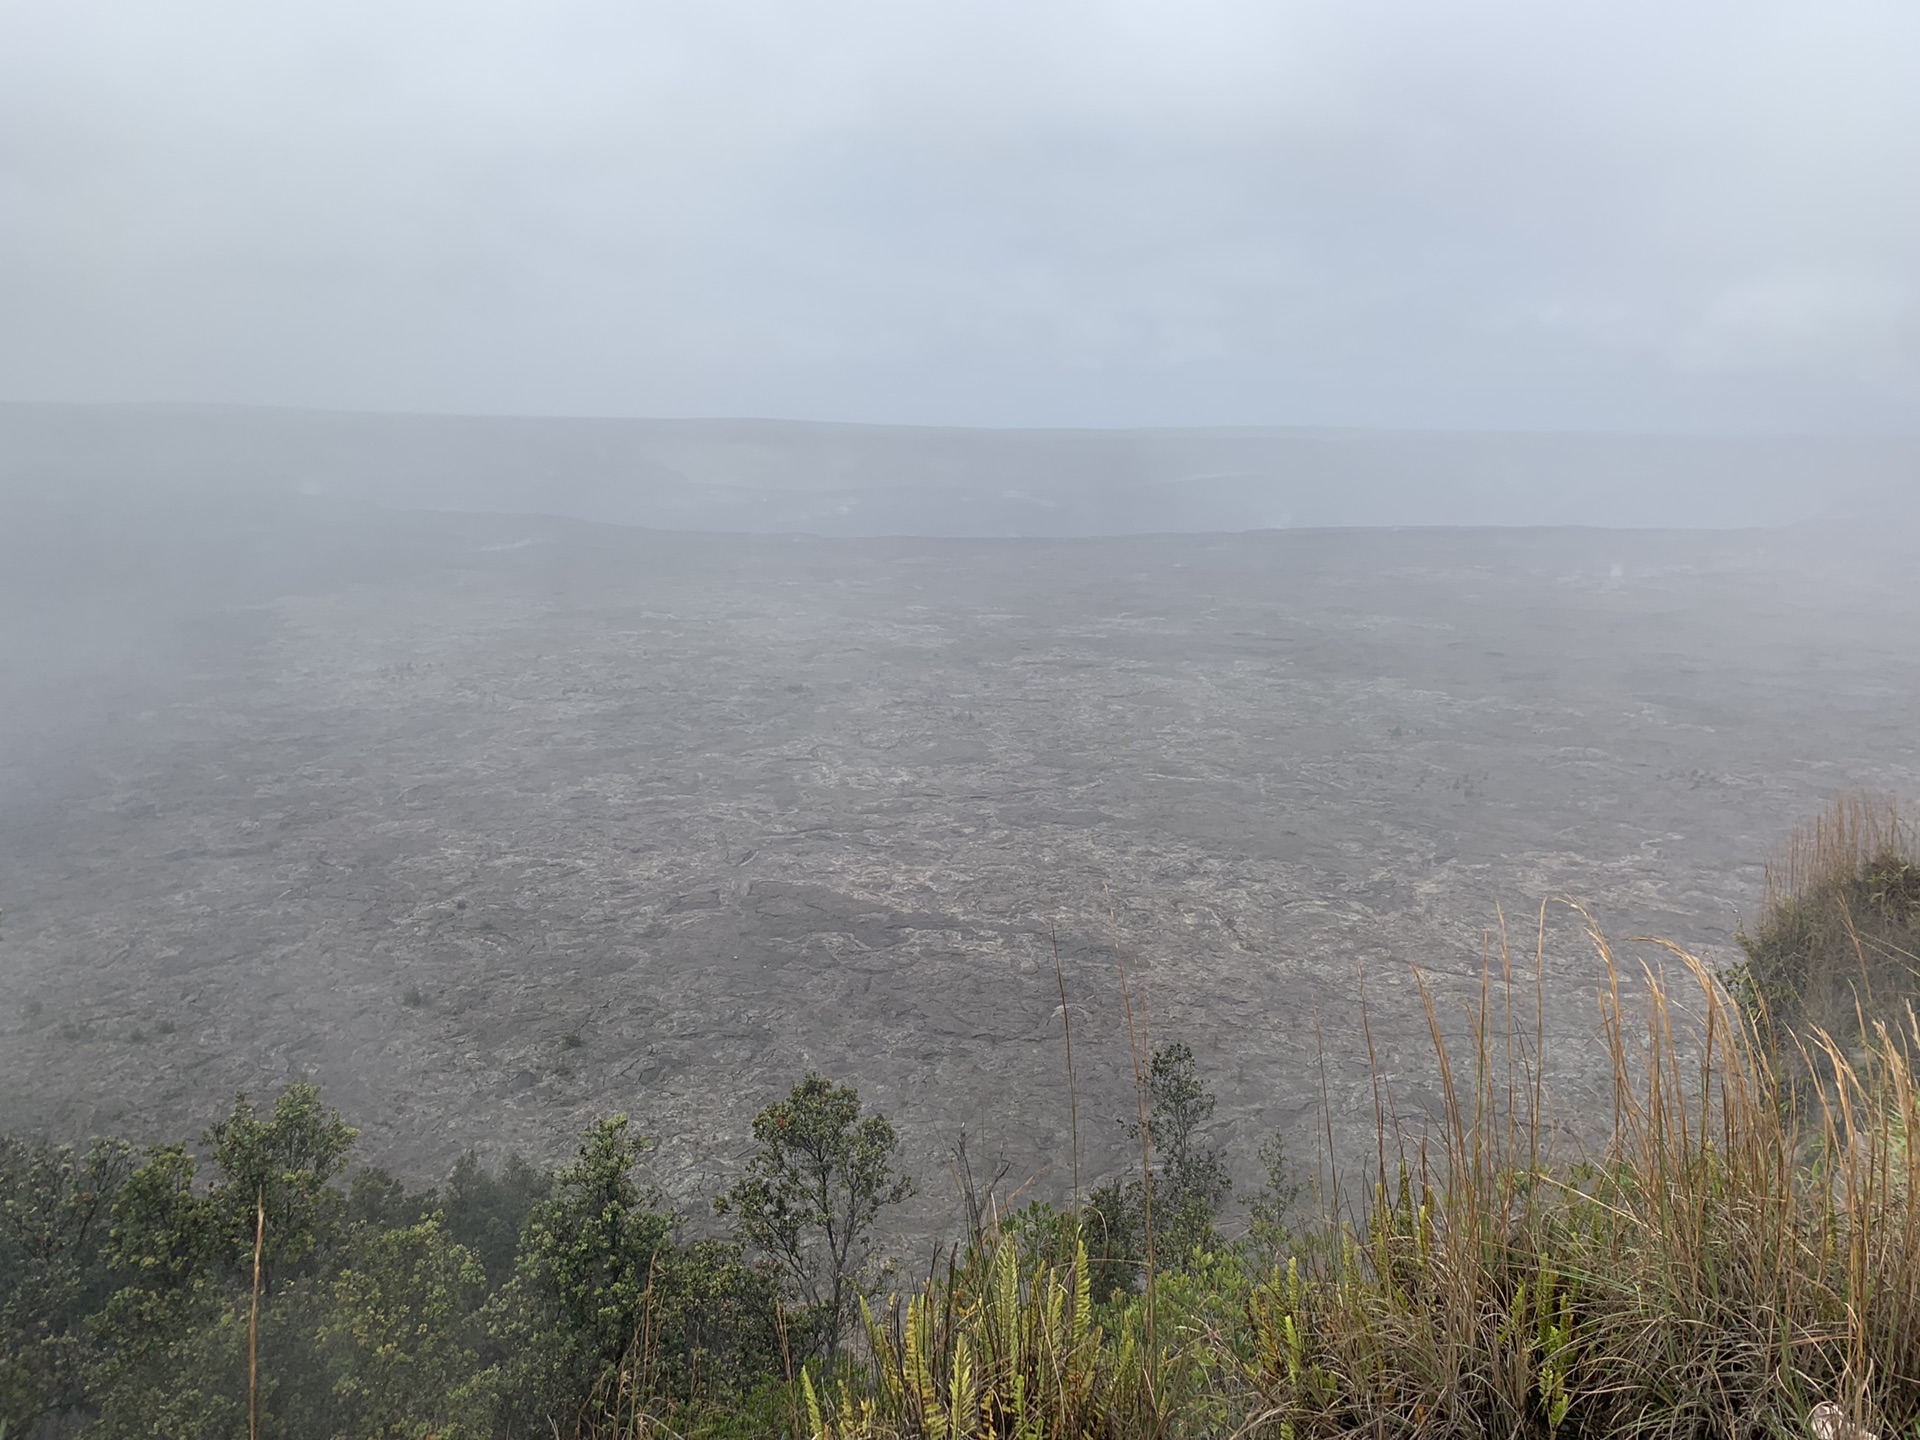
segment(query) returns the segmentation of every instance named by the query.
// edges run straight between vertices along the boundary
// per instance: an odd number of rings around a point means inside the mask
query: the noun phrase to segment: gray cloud
[[[16,399],[213,400],[370,408],[626,414],[742,414],[962,424],[1323,424],[1613,428],[1907,430],[1920,394],[1920,10],[1900,3],[1335,3],[1012,3],[1008,0],[503,4],[349,0],[326,4],[0,2],[0,395]]]

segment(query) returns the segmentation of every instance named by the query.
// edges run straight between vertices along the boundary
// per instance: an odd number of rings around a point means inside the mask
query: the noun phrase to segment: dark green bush
[[[1092,1192],[1083,1218],[1095,1292],[1100,1298],[1136,1290],[1150,1263],[1162,1269],[1178,1270],[1194,1255],[1218,1248],[1215,1218],[1232,1190],[1231,1176],[1221,1153],[1203,1141],[1202,1130],[1214,1113],[1217,1098],[1200,1078],[1192,1051],[1184,1042],[1170,1042],[1153,1051],[1143,1076],[1143,1116],[1122,1125],[1130,1141],[1141,1147],[1143,1178],[1110,1182]]]
[[[1756,925],[1737,936],[1746,960],[1728,979],[1729,987],[1762,1036],[1790,1095],[1803,1092],[1820,1035],[1831,1037],[1846,1053],[1859,1055],[1881,1025],[1903,1029],[1909,1005],[1920,1001],[1920,853],[1891,803],[1853,795],[1798,831],[1768,871],[1768,893]]]
[[[42,1418],[77,1409],[84,1399],[85,1366],[89,1355],[86,1321],[106,1303],[114,1287],[108,1257],[110,1218],[118,1194],[133,1169],[133,1148],[117,1140],[97,1140],[85,1150],[0,1137],[0,1435],[24,1435]]]

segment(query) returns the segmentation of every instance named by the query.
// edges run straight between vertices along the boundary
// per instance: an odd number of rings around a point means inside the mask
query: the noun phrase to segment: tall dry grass
[[[1853,793],[1798,829],[1768,866],[1765,900],[1754,926],[1740,935],[1746,961],[1731,978],[1736,995],[1777,1057],[1781,1077],[1796,1093],[1810,1068],[1800,1053],[1806,1037],[1821,1031],[1857,1054],[1880,1024],[1901,1028],[1909,1001],[1920,995],[1920,844],[1891,799]]]
[[[1805,1036],[1808,1104],[1787,1104],[1765,1038],[1710,968],[1670,945],[1630,974],[1591,920],[1586,922],[1607,978],[1596,1019],[1612,1065],[1612,1115],[1606,1142],[1586,1153],[1557,1150],[1540,1073],[1539,974],[1488,973],[1464,1045],[1448,1041],[1430,1007],[1443,1104],[1430,1127],[1402,1127],[1384,1101],[1373,1193],[1358,1215],[1326,1214],[1297,1236],[1283,1264],[1255,1274],[1247,1255],[1219,1255],[1149,1277],[1150,1295],[1103,1306],[1087,1293],[1085,1248],[1036,1249],[1008,1227],[990,1228],[971,1253],[871,1322],[871,1361],[857,1382],[809,1390],[808,1430],[823,1440],[1121,1437],[1802,1436],[1817,1405],[1835,1423],[1908,1433],[1920,1420],[1920,1160],[1906,1141],[1920,1118],[1913,1068],[1920,1027],[1879,1025],[1862,1046]]]
[[[1265,1404],[1251,1428],[1280,1435],[1799,1435],[1816,1404],[1835,1401],[1857,1423],[1911,1425],[1920,1413],[1920,1197],[1908,1136],[1918,1105],[1910,1063],[1920,1032],[1882,1028],[1854,1055],[1821,1036],[1809,1036],[1811,1110],[1785,1105],[1766,1045],[1715,974],[1691,956],[1668,946],[1672,977],[1643,969],[1637,1007],[1623,1000],[1619,965],[1604,936],[1588,924],[1608,977],[1599,1016],[1614,1070],[1611,1137],[1591,1159],[1553,1154],[1545,1144],[1536,1051],[1509,1063],[1483,1002],[1465,1078],[1434,1029],[1447,1104],[1436,1137],[1377,1186],[1363,1227],[1339,1227],[1281,1280],[1261,1286],[1251,1313],[1265,1370],[1252,1378]]]
[[[1825,890],[1855,880],[1888,855],[1902,855],[1910,850],[1911,829],[1903,822],[1897,801],[1888,796],[1854,791],[1839,798],[1825,810],[1798,827],[1766,867],[1765,911],[1771,912],[1800,903]]]

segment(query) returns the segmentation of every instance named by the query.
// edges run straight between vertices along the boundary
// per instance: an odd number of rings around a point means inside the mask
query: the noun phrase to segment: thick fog
[[[232,1098],[311,1077],[364,1133],[359,1155],[435,1181],[467,1146],[559,1160],[591,1116],[621,1109],[658,1139],[676,1203],[706,1215],[759,1108],[811,1069],[849,1081],[899,1121],[926,1193],[915,1234],[944,1236],[941,1147],[975,1114],[1036,1196],[1060,1198],[1086,1122],[1086,1179],[1124,1174],[1135,997],[1162,1037],[1192,1039],[1243,1173],[1269,1131],[1372,1154],[1371,1052],[1411,1108],[1437,1095],[1416,963],[1447,1017],[1478,992],[1487,926],[1572,894],[1618,935],[1659,934],[1727,964],[1779,838],[1842,791],[1920,792],[1920,184],[1920,8],[1905,3],[1031,1],[0,3],[0,1132],[193,1138]],[[1591,1023],[1598,964],[1575,926],[1550,938],[1552,1083],[1598,1116],[1611,1094]],[[1062,1094],[1059,1041],[1072,1014],[1080,1090]]]
[[[231,402],[390,411],[643,416],[733,416],[994,427],[1252,425],[1609,431],[1911,432],[1920,389],[1920,10],[1891,0],[1523,3],[1121,3],[567,0],[541,5],[400,0],[314,5],[15,0],[0,10],[0,396],[18,400]]]
[[[1296,429],[1040,430],[929,429],[762,421],[656,421],[407,416],[204,407],[0,406],[0,496],[16,513],[106,516],[161,506],[191,511],[298,501],[371,502],[387,507],[534,514],[678,530],[872,536],[1085,536],[1369,525],[1684,527],[1714,528],[1874,522],[1867,539],[1910,537],[1919,521],[1920,440],[1900,437],[1652,436]]]

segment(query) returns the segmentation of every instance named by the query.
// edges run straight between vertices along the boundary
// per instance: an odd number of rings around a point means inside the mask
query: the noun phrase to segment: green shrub
[[[511,1279],[490,1304],[499,1412],[504,1430],[519,1435],[624,1433],[657,1412],[729,1400],[776,1372],[779,1353],[772,1277],[744,1262],[740,1246],[715,1239],[683,1244],[656,1190],[637,1181],[634,1170],[651,1145],[618,1114],[589,1126],[574,1164],[558,1173],[550,1195],[535,1205],[523,1234]]]
[[[1805,1084],[1819,1036],[1831,1036],[1858,1055],[1880,1025],[1903,1026],[1909,1005],[1920,1000],[1920,850],[1890,801],[1850,795],[1798,831],[1768,869],[1767,895],[1757,924],[1738,936],[1746,961],[1728,978],[1730,988],[1768,1046],[1773,1062],[1793,1093]]]
[[[110,1217],[117,1196],[133,1168],[133,1149],[121,1140],[97,1140],[84,1150],[0,1136],[0,1435],[23,1435],[42,1419],[78,1409],[84,1398],[85,1368],[90,1357],[86,1320],[105,1303],[113,1288],[107,1257]]]
[[[885,1115],[863,1112],[857,1091],[810,1073],[783,1099],[761,1111],[753,1121],[755,1148],[744,1176],[714,1202],[717,1213],[734,1217],[741,1243],[765,1261],[799,1304],[792,1336],[800,1353],[825,1361],[836,1356],[860,1298],[870,1293],[880,1277],[873,1245],[875,1224],[882,1210],[914,1194],[914,1180],[897,1170],[898,1136]]]
[[[315,1336],[334,1402],[330,1432],[340,1440],[381,1440],[401,1436],[436,1436],[451,1440],[486,1436],[492,1430],[490,1398],[478,1364],[480,1306],[486,1295],[486,1274],[472,1254],[448,1236],[436,1215],[402,1228],[361,1227],[343,1266],[327,1287],[324,1311]]]
[[[527,1434],[570,1433],[608,1420],[617,1412],[624,1369],[652,1311],[656,1265],[670,1246],[673,1224],[655,1192],[637,1182],[633,1171],[650,1146],[622,1114],[597,1121],[587,1131],[574,1164],[557,1173],[553,1193],[533,1208],[511,1278],[490,1305],[496,1348],[501,1355],[500,1402],[507,1427]]]
[[[89,1326],[98,1348],[89,1378],[89,1397],[100,1409],[99,1434],[108,1437],[245,1431],[247,1416],[250,1313],[256,1292],[256,1240],[264,1381],[259,1390],[264,1435],[325,1435],[332,1424],[323,1400],[310,1393],[319,1382],[311,1326],[317,1287],[345,1234],[349,1199],[333,1185],[356,1135],[310,1084],[293,1084],[281,1093],[264,1119],[244,1096],[203,1137],[214,1171],[204,1189],[196,1188],[197,1161],[182,1145],[152,1148],[114,1197],[108,1258],[119,1285]]]
[[[1191,1048],[1181,1041],[1155,1048],[1143,1075],[1142,1118],[1122,1125],[1129,1139],[1141,1148],[1143,1173],[1140,1179],[1113,1181],[1092,1191],[1083,1218],[1096,1296],[1135,1292],[1150,1265],[1175,1270],[1219,1243],[1214,1220],[1231,1191],[1231,1177],[1223,1156],[1202,1140],[1201,1130],[1214,1113],[1217,1098],[1200,1078]]]
[[[510,1156],[498,1172],[489,1172],[471,1149],[456,1163],[443,1191],[433,1198],[441,1208],[448,1233],[477,1257],[494,1285],[503,1284],[510,1275],[525,1225],[535,1207],[552,1193],[554,1177],[517,1155]]]

